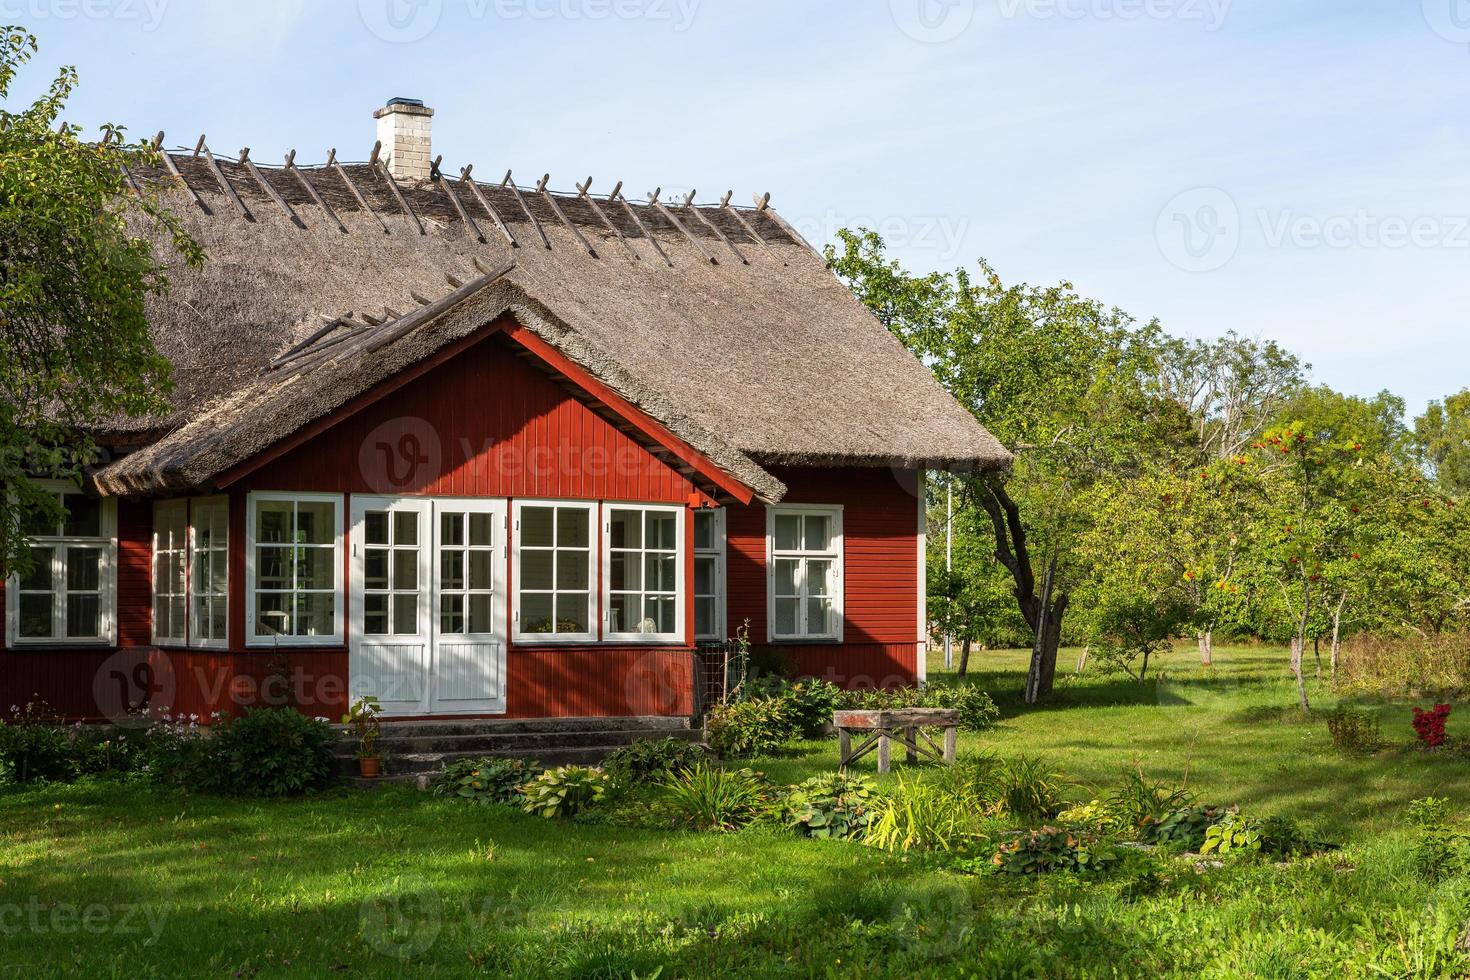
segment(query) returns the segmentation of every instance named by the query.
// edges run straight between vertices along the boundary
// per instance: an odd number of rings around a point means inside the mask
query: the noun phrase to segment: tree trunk
[[[957,676],[962,679],[967,676],[972,640],[967,637],[962,640],[960,661],[958,665]]]
[[[1212,630],[1207,630],[1198,634],[1197,639],[1201,665],[1207,667],[1212,666],[1213,650],[1213,634]]]
[[[1050,558],[1045,579],[1039,594],[1026,534],[1018,507],[998,480],[990,479],[971,484],[976,501],[991,519],[996,544],[995,557],[1011,575],[1015,585],[1013,593],[1023,617],[1033,632],[1032,661],[1026,678],[1025,703],[1035,703],[1051,694],[1054,687],[1057,654],[1060,644],[1062,621],[1070,599],[1065,592],[1054,593],[1054,580],[1059,557],[1054,553]]]
[[[1090,646],[1084,646],[1079,656],[1076,673],[1079,677],[1084,672],[1090,651]]]
[[[1305,685],[1303,667],[1307,626],[1311,607],[1311,588],[1309,583],[1304,590],[1302,611],[1297,630],[1291,645],[1291,666],[1295,677],[1300,708],[1305,713],[1310,712],[1310,705]]]
[[[1313,637],[1314,653],[1316,664],[1316,676],[1319,683],[1322,678],[1322,660],[1320,648],[1320,636]]]
[[[1347,598],[1347,594],[1343,593],[1340,598],[1338,603],[1334,610],[1330,654],[1330,662],[1331,680],[1335,684],[1337,679],[1341,650],[1341,623],[1343,612]]]
[[[1151,651],[1146,648],[1143,652],[1138,678],[1140,684],[1145,681],[1151,655]]]

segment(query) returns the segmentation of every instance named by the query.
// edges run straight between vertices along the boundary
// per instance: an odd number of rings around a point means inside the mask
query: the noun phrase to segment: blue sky
[[[497,178],[510,166],[524,182],[550,171],[559,189],[592,173],[603,190],[622,178],[632,192],[697,188],[705,201],[733,188],[740,202],[768,189],[785,217],[818,242],[846,224],[878,226],[911,269],[952,268],[985,256],[1008,280],[1071,281],[1083,292],[1178,333],[1209,337],[1230,329],[1277,339],[1314,364],[1316,379],[1357,394],[1392,388],[1411,408],[1470,384],[1463,284],[1470,264],[1470,0],[856,0],[0,0],[0,22],[22,22],[41,38],[42,54],[16,85],[16,97],[32,96],[61,62],[77,65],[83,82],[67,116],[89,127],[110,120],[190,146],[202,131],[218,153],[250,146],[256,160],[277,160],[293,146],[303,161],[365,157],[375,136],[371,111],[393,95],[419,97],[435,108],[435,151]]]

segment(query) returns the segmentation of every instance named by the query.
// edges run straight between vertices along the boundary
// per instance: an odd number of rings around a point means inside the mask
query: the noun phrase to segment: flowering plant
[[[1413,726],[1422,744],[1429,748],[1438,748],[1445,744],[1447,738],[1445,730],[1447,721],[1451,711],[1451,704],[1439,704],[1428,710],[1414,708]]]

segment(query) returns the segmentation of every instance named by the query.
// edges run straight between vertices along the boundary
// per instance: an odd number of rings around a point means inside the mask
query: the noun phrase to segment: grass
[[[0,976],[566,976],[1329,976],[1465,976],[1470,960],[1460,947],[1470,916],[1470,879],[1425,880],[1416,870],[1401,813],[1409,800],[1434,793],[1470,806],[1470,759],[1411,750],[1408,703],[1374,704],[1394,745],[1371,757],[1334,752],[1320,718],[1300,718],[1282,651],[1230,649],[1206,672],[1182,652],[1163,659],[1161,679],[1142,686],[1095,675],[1060,680],[1057,699],[1040,709],[1015,702],[1025,658],[1013,653],[977,654],[974,679],[996,695],[1004,714],[996,730],[961,738],[961,751],[1046,757],[1073,779],[1079,801],[1107,791],[1123,768],[1141,765],[1151,778],[1185,781],[1206,800],[1294,816],[1345,849],[1285,866],[1249,861],[1216,868],[1152,859],[1128,871],[1091,879],[1062,874],[1024,881],[957,875],[919,857],[904,859],[850,843],[803,840],[763,826],[724,836],[545,821],[494,807],[476,807],[395,788],[268,804],[166,794],[147,786],[94,782],[29,790],[0,788]],[[835,744],[808,743],[757,766],[779,781],[792,782],[835,767]],[[1451,734],[1470,739],[1463,704],[1451,721]],[[1317,687],[1314,698],[1330,708],[1331,694]]]

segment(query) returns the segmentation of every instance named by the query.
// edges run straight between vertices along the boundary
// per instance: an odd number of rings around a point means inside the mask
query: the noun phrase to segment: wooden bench
[[[884,774],[890,771],[891,739],[898,738],[906,749],[906,761],[914,762],[924,755],[951,765],[955,760],[959,711],[952,709],[845,710],[834,712],[833,725],[838,730],[841,755],[840,767],[845,768],[876,749],[877,753],[877,771]],[[924,728],[944,728],[943,749],[925,732]],[[853,733],[864,740],[854,749]]]

